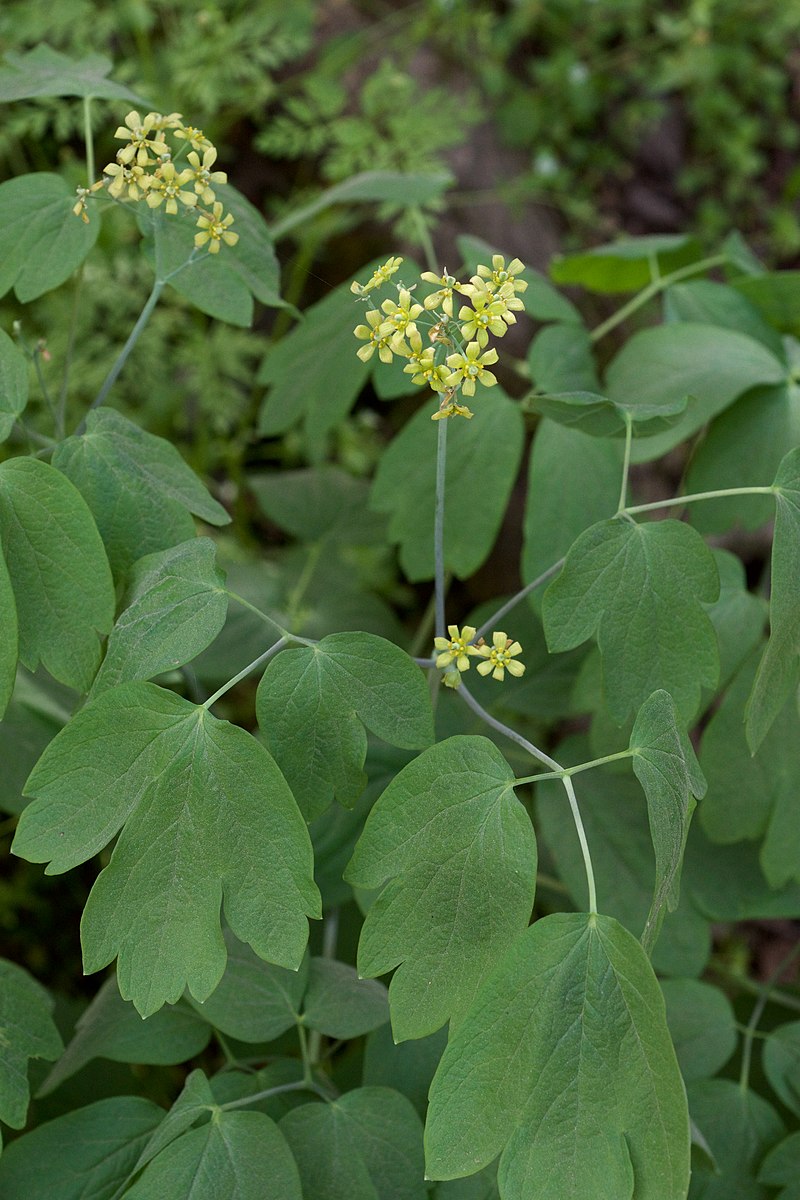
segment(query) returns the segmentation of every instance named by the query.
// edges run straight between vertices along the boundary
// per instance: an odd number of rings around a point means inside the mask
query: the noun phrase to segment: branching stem
[[[590,332],[591,342],[597,342],[622,323],[666,288],[682,280],[723,265],[729,260],[725,254],[712,256],[677,270],[668,275],[655,279],[640,292],[607,319]]]
[[[447,419],[438,421],[434,531],[435,585],[435,633],[442,638],[445,634],[445,581],[444,558],[444,524],[446,477],[446,457]]]
[[[754,1007],[744,1035],[742,1050],[742,1059],[739,1084],[742,1091],[746,1092],[748,1088],[751,1063],[753,1042],[758,1024],[774,988],[783,973],[793,960],[800,952],[800,938],[798,940],[783,957],[776,968],[760,986],[760,993]]]
[[[243,679],[250,675],[260,666],[265,663],[287,644],[287,637],[282,637],[269,648],[240,671],[203,703],[202,707],[208,710],[219,699]]]
[[[621,509],[619,515],[633,515],[645,512],[671,507],[678,507],[695,502],[741,495],[775,495],[776,489],[772,486],[751,486],[710,491],[680,496],[661,500],[640,505],[629,506]]]

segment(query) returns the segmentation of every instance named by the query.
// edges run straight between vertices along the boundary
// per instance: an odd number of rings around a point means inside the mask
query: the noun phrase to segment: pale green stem
[[[436,636],[443,637],[446,631],[445,614],[444,528],[446,477],[446,456],[447,418],[438,422],[434,526],[435,590],[435,608],[436,612],[435,627]]]
[[[333,907],[325,918],[323,929],[323,935],[322,958],[329,960],[335,959],[339,924],[339,907]],[[308,1050],[309,1060],[312,1066],[319,1063],[322,1034],[317,1030],[311,1030],[308,1041]]]
[[[626,426],[623,468],[618,507],[619,512],[623,511],[626,503],[627,495],[628,478],[629,474],[632,442],[633,420],[631,413],[625,411],[624,415]]]
[[[781,960],[778,965],[768,978],[760,987],[760,994],[753,1009],[744,1037],[742,1051],[742,1060],[739,1084],[743,1092],[748,1089],[754,1034],[773,989],[773,985],[776,984],[787,967],[800,952],[800,939]]]
[[[286,645],[288,638],[282,637],[267,650],[245,667],[203,703],[203,707],[208,710],[220,698],[245,678],[255,671],[259,666],[265,663]]]
[[[421,209],[418,204],[410,206],[409,211],[414,221],[420,244],[424,252],[427,264],[429,270],[436,274],[440,273],[441,269],[436,257],[434,246]]]
[[[331,1098],[324,1089],[312,1080],[302,1080],[294,1082],[275,1086],[250,1095],[227,1102],[218,1106],[220,1111],[228,1111],[253,1104],[276,1095],[296,1091],[311,1091],[326,1101],[330,1102]]]
[[[41,351],[38,346],[33,351],[31,356],[33,360],[38,383],[44,400],[51,415],[56,433],[58,432],[58,419],[56,409],[49,391],[44,375],[41,364]]]
[[[289,632],[281,626],[278,622],[241,596],[226,588],[226,593],[229,598],[237,602],[257,616],[263,621],[271,626],[285,638],[291,638]]]
[[[295,623],[301,602],[309,585],[318,564],[322,550],[322,541],[310,546],[304,566],[298,579],[287,600],[287,613],[290,623]]]
[[[428,666],[432,664],[432,659],[421,660],[417,657],[422,648],[431,641],[435,619],[435,608],[436,602],[434,593],[430,598],[408,650],[409,655],[422,665]]]
[[[567,794],[577,833],[583,858],[588,888],[589,909],[591,914],[597,914],[597,904],[595,882],[591,857],[585,832],[572,781],[569,777],[565,777],[562,782]]]
[[[590,341],[597,342],[661,292],[671,285],[691,276],[702,273],[718,266],[724,265],[728,260],[726,255],[716,255],[687,266],[653,281],[606,320],[590,332]]]
[[[71,311],[69,330],[58,402],[57,425],[57,435],[59,439],[63,439],[66,431],[66,406],[69,382],[69,378],[76,340],[79,306],[83,283],[85,266],[85,261],[79,268],[76,275]]]
[[[520,602],[560,570],[566,560],[562,557],[555,563],[530,583],[524,587],[508,600],[487,619],[476,632],[475,639],[479,638],[489,630],[495,628],[498,621]]]
[[[730,497],[740,495],[775,495],[775,486],[753,486],[747,487],[731,488],[686,495],[628,507],[621,509],[618,515],[623,516],[628,516],[669,507],[678,507],[691,503],[713,499]]]
[[[91,124],[91,105],[92,97],[86,95],[83,100],[84,133],[85,143],[88,184],[90,187],[95,181],[95,160],[92,129]]]
[[[605,764],[610,762],[624,760],[634,756],[635,751],[626,748],[626,750],[618,752],[568,768],[556,772],[552,772],[519,778],[515,782],[515,786],[547,780],[562,779]]]
[[[157,304],[166,282],[156,277],[151,292],[126,342],[106,378],[100,390],[90,406],[93,409],[103,404],[125,365],[132,351],[139,339],[151,315]],[[85,417],[76,432],[81,433],[85,427]]]
[[[713,962],[708,965],[711,971],[733,985],[750,994],[760,996],[762,991],[762,984],[746,976],[742,976],[718,963]],[[770,994],[770,1002],[791,1011],[800,1012],[800,995],[796,996],[778,989],[771,989]]]
[[[306,1031],[302,1023],[298,1021],[296,1025],[298,1036],[303,1067],[303,1080],[306,1085],[311,1084],[313,1077],[311,1060],[309,1055],[308,1042]]]

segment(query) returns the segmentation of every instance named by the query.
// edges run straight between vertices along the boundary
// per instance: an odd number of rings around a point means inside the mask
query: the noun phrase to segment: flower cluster
[[[492,635],[492,646],[487,646],[482,638],[475,641],[476,627],[466,626],[460,629],[455,625],[448,625],[448,637],[436,637],[433,644],[437,653],[435,661],[437,667],[445,671],[444,680],[445,685],[454,688],[460,685],[462,673],[470,668],[470,657],[479,657],[482,661],[476,665],[481,676],[491,674],[494,679],[503,682],[506,670],[515,677],[521,677],[526,668],[516,657],[523,651],[520,643],[509,638],[505,632],[495,631]]]
[[[117,152],[115,161],[104,167],[104,178],[88,188],[78,188],[73,213],[88,223],[87,199],[93,192],[105,187],[114,200],[143,201],[153,209],[163,206],[166,212],[175,215],[182,209],[196,214],[195,246],[216,255],[224,241],[230,247],[238,242],[238,234],[232,231],[233,215],[223,213],[223,204],[216,199],[215,188],[227,183],[226,173],[213,169],[218,152],[200,129],[183,124],[180,114],[148,113],[143,120],[138,112],[132,111],[126,115],[124,124],[116,129],[115,136],[124,143]],[[185,152],[185,164],[181,169],[177,164]],[[167,140],[168,135],[175,139],[172,148]]]
[[[459,398],[475,396],[477,384],[491,388],[498,380],[488,368],[498,361],[497,349],[488,346],[490,335],[500,339],[516,321],[516,313],[525,308],[521,296],[529,285],[520,277],[525,267],[516,257],[507,266],[502,255],[492,256],[492,266],[480,265],[467,284],[460,282],[444,268],[440,276],[430,271],[422,272],[421,281],[436,288],[420,302],[413,295],[417,285],[397,284],[398,300],[386,299],[366,312],[365,321],[354,329],[355,336],[365,343],[356,353],[366,363],[376,352],[381,362],[392,363],[395,354],[409,360],[404,369],[416,386],[428,386],[441,397],[438,410],[432,414],[433,421],[458,415],[470,418],[474,414]],[[365,302],[371,303],[370,293],[388,283],[401,266],[403,259],[395,256],[375,271],[367,284],[353,283],[350,290]],[[455,316],[456,295],[466,299]],[[419,326],[427,328],[426,345]]]

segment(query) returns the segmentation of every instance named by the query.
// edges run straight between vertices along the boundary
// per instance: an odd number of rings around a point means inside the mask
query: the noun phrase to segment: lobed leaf
[[[0,959],[0,1120],[14,1129],[21,1129],[25,1125],[30,1094],[27,1076],[28,1060],[33,1058],[55,1060],[63,1049],[61,1038],[51,1016],[53,1002],[45,989],[20,967],[4,959]]]
[[[657,398],[654,402],[639,404],[632,402],[626,403],[609,399],[593,391],[564,391],[532,396],[530,403],[535,410],[571,428],[577,428],[592,436],[606,437],[624,435],[630,419],[635,437],[647,437],[671,427],[679,420],[687,405],[687,398]]]
[[[694,1120],[706,1139],[717,1165],[716,1173],[700,1167],[693,1174],[691,1200],[764,1200],[766,1193],[757,1180],[760,1164],[766,1152],[778,1143],[785,1132],[783,1122],[773,1107],[757,1094],[727,1079],[714,1079],[693,1083],[688,1090],[690,1109]]]
[[[51,861],[46,873],[57,873],[88,859],[121,830],[109,863],[93,885],[81,924],[86,973],[101,969],[117,957],[120,993],[145,1016],[178,999],[186,986],[201,1003],[214,991],[224,971],[226,951],[220,928],[220,903],[232,931],[261,957],[294,970],[300,966],[307,938],[307,916],[319,915],[319,896],[312,879],[312,853],[306,827],[283,777],[268,751],[244,730],[213,718],[207,710],[150,684],[134,682],[112,690],[87,705],[48,747],[28,781],[28,791],[37,799],[23,812],[12,849],[32,861]]]
[[[81,494],[68,479],[50,465],[36,458],[13,458],[0,464],[0,537],[16,601],[19,629],[19,655],[25,666],[34,671],[40,661],[54,678],[83,693],[88,692],[100,661],[99,635],[109,631],[113,622],[114,592],[108,561],[94,519]],[[10,615],[10,597],[7,584],[3,589],[3,608]],[[9,660],[4,671],[7,686]]]
[[[426,1137],[426,1171],[431,1178],[448,1179],[476,1173],[501,1153],[498,1176],[503,1200],[586,1200],[685,1200],[689,1182],[689,1122],[684,1090],[665,1019],[664,1004],[655,976],[639,943],[610,917],[580,914],[555,914],[539,920],[520,936],[482,988],[463,1023],[451,1037],[431,1087]]]
[[[196,538],[142,558],[133,565],[125,599],[126,606],[118,618],[109,637],[105,656],[92,688],[93,697],[123,682],[148,679],[191,661],[211,643],[224,625],[227,609],[224,573],[215,566],[216,547],[209,538]]]
[[[674,911],[678,903],[681,867],[690,823],[697,799],[705,795],[706,783],[685,730],[679,726],[674,701],[668,692],[661,690],[653,693],[639,710],[630,739],[630,748],[633,752],[633,769],[645,792],[656,863],[656,878],[653,899],[641,940],[645,950],[650,951],[658,936],[665,908]]]
[[[85,259],[93,247],[100,229],[100,221],[96,219],[87,224],[76,217],[72,210],[76,196],[61,176],[45,172],[19,176],[0,184],[0,297],[13,287],[18,300],[24,304],[61,285]]]
[[[666,1005],[666,1016],[682,1075],[686,1083],[714,1076],[729,1060],[736,1050],[738,1041],[735,1013],[726,994],[710,984],[695,979],[673,979],[660,982]]]
[[[114,64],[103,55],[93,54],[77,59],[67,56],[45,44],[41,44],[26,52],[4,54],[5,65],[0,68],[0,103],[39,97],[72,96],[92,98],[126,100],[136,104],[148,105],[147,101],[123,85],[107,78]]]
[[[549,650],[556,652],[572,649],[596,633],[603,663],[603,685],[609,713],[620,724],[656,690],[670,691],[684,720],[693,716],[699,704],[701,686],[714,687],[718,679],[719,656],[713,627],[701,604],[715,602],[719,593],[719,578],[714,558],[700,536],[687,525],[671,520],[641,524],[615,518],[594,525],[579,536],[569,552],[562,572],[547,589],[543,601],[543,618]]]
[[[361,979],[354,968],[345,963],[323,958],[311,958],[308,988],[303,1005],[303,1024],[336,1039],[353,1039],[378,1028],[390,1021],[386,987],[374,980]]]
[[[390,783],[370,813],[344,877],[357,888],[384,888],[368,911],[361,935],[358,954],[359,974],[374,977],[395,969],[389,991],[394,1039],[426,1037],[450,1018],[452,1030],[464,1017],[482,981],[529,921],[534,897],[537,859],[535,836],[528,815],[513,793],[514,775],[498,750],[484,737],[455,736],[435,745],[405,767]]]

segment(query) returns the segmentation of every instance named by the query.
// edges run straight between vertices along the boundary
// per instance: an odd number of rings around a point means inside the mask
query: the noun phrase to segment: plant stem
[[[753,1041],[757,1026],[772,992],[774,983],[776,984],[787,967],[800,952],[800,939],[781,960],[776,968],[760,986],[760,993],[754,1007],[744,1035],[742,1051],[742,1060],[739,1083],[741,1089],[744,1093],[748,1089],[752,1052]]]
[[[68,336],[58,401],[57,420],[57,437],[63,440],[66,430],[66,405],[70,372],[76,340],[79,305],[84,277],[85,265],[85,260],[79,268],[76,275],[72,303]]]
[[[556,772],[545,773],[519,778],[515,782],[515,786],[530,783],[556,779],[563,779],[607,763],[634,757],[634,751],[627,749]]]
[[[726,981],[750,994],[760,996],[762,991],[762,985],[746,976],[742,976],[718,963],[713,962],[709,964],[709,969]],[[790,1011],[800,1012],[800,995],[795,996],[779,989],[770,989],[770,1001]]]
[[[265,663],[287,644],[287,637],[281,637],[278,641],[239,672],[203,703],[202,707],[208,710],[217,700],[254,671],[261,665]]]
[[[339,908],[334,906],[326,916],[323,928],[323,935],[322,958],[329,960],[335,959],[339,924]],[[308,1042],[308,1052],[310,1064],[314,1066],[319,1062],[322,1034],[317,1030],[311,1030]]]
[[[228,589],[225,590],[229,598],[235,601],[253,613],[263,621],[271,626],[281,634],[284,638],[289,639],[291,636],[288,631],[281,626],[278,622],[251,603],[244,598]]]
[[[126,342],[107,376],[100,390],[90,406],[90,411],[103,404],[110,391],[125,365],[129,356],[140,337],[160,297],[166,281],[156,278],[149,296]],[[83,432],[86,423],[85,418],[75,432],[79,434]]]
[[[446,479],[446,454],[447,420],[442,420],[437,423],[437,451],[434,531],[435,583],[435,633],[442,638],[445,634],[445,582],[444,559],[444,522]]]
[[[428,269],[438,275],[441,269],[438,263],[432,240],[419,204],[413,204],[408,210],[415,223],[420,244],[424,252]]]
[[[91,126],[91,96],[84,96],[83,103],[84,133],[86,156],[86,163],[88,182],[90,187],[95,181],[95,162],[92,127]]]
[[[481,626],[476,632],[476,639],[489,630],[516,605],[554,575],[563,565],[565,560],[563,557],[514,595],[492,614]]]
[[[549,767],[560,776],[563,772],[561,766],[553,759],[518,732],[490,715],[471,694],[463,684],[457,689],[457,693],[478,716],[489,726],[518,744],[532,756]]]
[[[624,516],[657,510],[663,508],[681,506],[698,501],[742,495],[775,495],[775,488],[771,486],[752,486],[717,490],[681,496],[623,508],[617,515]]]
[[[324,1090],[311,1080],[301,1080],[294,1082],[275,1086],[256,1093],[227,1102],[219,1106],[220,1111],[227,1111],[247,1106],[279,1094],[302,1090],[311,1091],[326,1100],[331,1100]]]
[[[567,794],[577,833],[583,858],[588,888],[589,909],[592,914],[597,914],[597,904],[595,884],[592,862],[584,827],[573,785],[571,779],[567,776],[562,781]]]
[[[626,424],[625,443],[624,451],[623,468],[618,507],[618,512],[622,512],[625,507],[627,496],[627,489],[630,464],[632,442],[633,420],[631,413],[626,411],[624,415]]]
[[[590,332],[590,340],[595,343],[605,336],[653,298],[668,287],[684,279],[725,264],[728,260],[727,255],[715,255],[675,271],[668,275],[654,280],[615,313]]]

